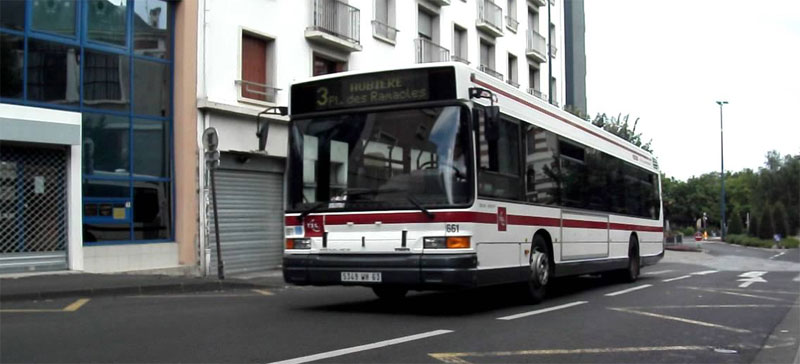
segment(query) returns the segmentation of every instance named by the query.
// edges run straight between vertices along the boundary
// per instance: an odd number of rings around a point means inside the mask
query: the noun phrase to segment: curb
[[[100,297],[164,293],[181,292],[201,292],[216,291],[228,289],[242,289],[265,288],[273,286],[268,284],[258,284],[245,282],[207,281],[209,282],[189,283],[170,283],[154,285],[142,285],[119,287],[82,289],[59,291],[51,291],[29,292],[4,295],[0,294],[0,302],[4,302],[28,300],[33,300],[54,299],[76,297]]]
[[[701,248],[684,245],[669,245],[665,246],[666,251],[667,250],[677,251],[690,252],[700,252],[704,251]]]

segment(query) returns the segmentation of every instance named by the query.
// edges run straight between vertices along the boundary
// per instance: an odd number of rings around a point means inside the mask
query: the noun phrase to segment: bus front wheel
[[[527,284],[528,297],[531,303],[539,303],[544,299],[546,292],[546,288],[551,278],[552,270],[552,264],[548,250],[547,244],[542,236],[536,235],[533,240],[530,264],[530,275]]]

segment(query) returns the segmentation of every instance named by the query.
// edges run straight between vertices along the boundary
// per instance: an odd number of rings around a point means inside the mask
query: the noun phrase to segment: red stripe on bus
[[[474,223],[497,224],[497,215],[492,213],[464,211],[460,212],[434,212],[434,218],[430,218],[422,212],[390,213],[384,214],[325,215],[324,225],[345,225],[349,223],[358,224],[374,224],[378,222],[389,224],[412,223]],[[508,225],[561,227],[563,222],[563,227],[570,228],[605,229],[609,227],[613,230],[656,232],[663,232],[663,227],[616,223],[607,224],[606,222],[575,220],[518,215],[508,215]],[[301,225],[296,216],[285,216],[285,224],[288,226]]]
[[[650,161],[650,158],[622,144],[599,133],[583,126],[575,123],[527,101],[515,96],[477,79],[472,79],[473,83],[477,84],[492,90],[522,104],[551,116],[561,121],[583,130],[625,149],[649,161]]]

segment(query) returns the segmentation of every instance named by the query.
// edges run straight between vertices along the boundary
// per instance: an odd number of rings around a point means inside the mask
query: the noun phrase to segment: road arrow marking
[[[741,288],[745,288],[754,283],[758,282],[765,283],[767,282],[762,276],[768,272],[762,271],[752,271],[744,273],[738,276],[744,278],[736,280],[742,282],[739,286]]]

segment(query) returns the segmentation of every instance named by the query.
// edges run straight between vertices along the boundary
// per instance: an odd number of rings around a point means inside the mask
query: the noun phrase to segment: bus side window
[[[558,142],[556,134],[541,128],[529,125],[526,129],[525,148],[526,176],[525,174],[526,200],[530,202],[551,205],[556,205],[560,203],[560,167],[558,159]]]
[[[486,122],[486,118],[478,118],[478,134],[479,138],[477,158],[479,167],[478,188],[479,195],[505,199],[519,199],[521,194],[519,153],[520,143],[520,132],[519,124],[505,119],[500,119],[492,126]]]

